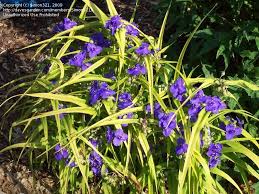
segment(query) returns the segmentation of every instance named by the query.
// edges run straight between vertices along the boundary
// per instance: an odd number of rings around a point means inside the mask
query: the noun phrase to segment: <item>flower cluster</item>
[[[186,92],[186,88],[184,84],[184,82],[182,78],[178,78],[172,86],[171,84],[170,91],[174,98],[178,99],[181,103],[184,99],[184,95]]]
[[[54,27],[53,32],[55,32],[55,33],[70,29],[78,24],[76,22],[71,20],[68,18],[64,18],[62,22],[59,23]]]
[[[216,114],[220,111],[226,108],[226,106],[224,102],[222,102],[220,98],[216,96],[206,96],[202,90],[199,90],[195,95],[190,101],[190,106],[188,110],[188,113],[191,121],[194,122],[196,121],[199,113],[203,108],[204,106],[206,111],[211,112],[214,114]]]
[[[88,68],[93,64],[89,63],[84,63],[84,61],[86,57],[86,51],[81,51],[83,52],[80,52],[72,57],[73,58],[69,59],[69,64],[73,66],[75,66],[81,68],[82,71],[86,70]]]
[[[176,128],[176,120],[174,112],[171,112],[167,114],[165,113],[163,113],[158,116],[160,116],[159,121],[159,127],[163,129],[163,135],[166,137],[170,136],[175,128]]]
[[[129,68],[128,70],[128,74],[132,76],[137,76],[142,74],[143,75],[147,73],[146,67],[144,65],[136,64],[133,68]]]
[[[220,162],[220,157],[222,154],[221,152],[223,147],[222,144],[218,143],[214,144],[215,143],[211,143],[209,146],[207,153],[207,155],[209,158],[209,168],[213,168],[217,166]]]
[[[110,89],[109,88],[108,84],[105,82],[100,83],[97,81],[93,81],[93,82],[90,89],[90,95],[89,104],[92,105],[96,104],[99,100],[106,99],[116,94],[116,92]]]
[[[175,128],[176,128],[176,115],[172,112],[168,113],[168,114],[164,112],[163,111],[159,103],[155,103],[154,106],[154,115],[158,120],[158,124],[160,128],[162,128],[163,131],[163,135],[166,137],[170,136]],[[150,105],[147,105],[146,107],[146,111],[149,113],[151,110]]]
[[[91,170],[95,176],[99,176],[101,174],[101,170],[103,163],[103,161],[101,157],[97,152],[93,151],[92,151],[89,156],[89,162],[91,169]],[[96,149],[98,145],[98,141],[93,139],[91,139],[89,140],[92,145],[93,145]]]
[[[91,169],[91,170],[95,176],[99,176],[101,174],[101,170],[103,163],[101,156],[96,152],[94,151],[93,150],[90,154],[89,158],[89,162]]]
[[[176,153],[178,156],[183,154],[187,152],[188,146],[189,145],[185,143],[185,139],[181,137],[180,136],[177,140]]]
[[[103,34],[100,32],[96,33],[94,33],[91,37],[94,43],[89,42],[84,45],[81,52],[78,53],[71,58],[69,60],[69,64],[73,66],[79,67],[83,71],[90,67],[93,64],[89,63],[83,63],[87,56],[88,57],[91,59],[95,57],[100,54],[103,50],[103,48],[108,47],[110,46],[110,42],[109,40],[104,38]],[[63,63],[67,61],[63,59]]]
[[[66,166],[67,164],[70,167],[74,167],[76,166],[75,162],[71,161],[71,159],[69,157],[69,153],[67,149],[60,146],[62,145],[58,144],[55,147],[55,159],[58,161],[62,161],[60,160],[65,159]]]

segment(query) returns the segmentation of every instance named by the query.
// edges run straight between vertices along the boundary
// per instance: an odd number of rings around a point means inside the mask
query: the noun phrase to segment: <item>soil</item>
[[[13,161],[4,161],[0,166],[0,194],[4,193],[9,194],[18,194],[22,193],[27,194],[32,193],[43,194],[49,194],[53,193],[55,187],[55,181],[53,177],[42,171],[30,171],[30,170],[26,165],[18,164],[17,164]]]

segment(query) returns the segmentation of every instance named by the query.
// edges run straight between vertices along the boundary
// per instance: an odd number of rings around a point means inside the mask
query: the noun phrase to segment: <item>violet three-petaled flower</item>
[[[181,103],[184,99],[184,95],[186,92],[186,86],[185,88],[184,80],[182,78],[178,78],[175,82],[175,83],[171,85],[170,90],[170,91],[174,98],[178,99]]]
[[[171,112],[167,114],[165,113],[160,113],[159,118],[160,116],[159,121],[159,127],[163,129],[163,135],[166,137],[170,136],[175,128],[176,128],[176,123],[175,114],[172,112]]]
[[[226,134],[226,139],[229,140],[234,138],[234,137],[242,134],[242,128],[238,126],[233,123],[228,124],[226,125],[223,123],[221,123],[220,126],[221,129],[225,130]]]
[[[86,43],[83,48],[83,50],[87,52],[90,58],[93,58],[102,52],[103,48],[99,46],[94,44],[95,43]]]
[[[178,156],[183,154],[187,152],[188,146],[189,145],[185,143],[185,139],[181,137],[177,139],[176,153]]]
[[[137,30],[136,25],[135,23],[130,24],[132,25],[127,25],[126,28],[126,33],[133,36],[138,36],[139,35],[139,31]]]
[[[221,151],[222,153],[222,148],[223,148],[222,144],[218,143],[214,144],[215,143],[211,143],[209,146],[207,153],[206,153],[209,158],[209,168],[213,168],[217,166],[220,162],[220,156],[222,155]]]
[[[80,52],[75,55],[69,60],[69,64],[73,66],[81,67],[83,64],[84,60],[86,57],[86,52],[84,51],[82,51]]]
[[[207,96],[205,102],[206,105],[205,106],[206,111],[211,112],[214,114],[216,114],[220,111],[226,108],[226,106],[224,102],[222,102],[220,98],[216,96]]]
[[[141,56],[145,56],[149,54],[151,54],[151,50],[149,48],[149,44],[145,42],[143,42],[140,47],[139,47],[135,50],[136,54],[140,55]]]
[[[101,170],[103,163],[101,156],[97,153],[97,152],[93,151],[90,154],[89,159],[89,163],[92,171],[95,176],[99,176],[101,174]]]
[[[59,23],[54,27],[53,32],[59,32],[70,29],[78,24],[76,22],[71,20],[68,18],[64,18],[62,22]]]
[[[122,25],[121,19],[119,15],[117,15],[112,17],[111,16],[110,20],[107,20],[105,24],[105,28],[111,31],[111,34],[114,35],[118,29],[119,29],[123,26]]]
[[[114,134],[113,145],[116,146],[120,146],[122,142],[126,141],[128,139],[128,135],[125,133],[124,132],[122,129],[117,129],[119,130],[116,130]]]
[[[90,95],[89,104],[92,105],[96,104],[99,100],[107,99],[107,98],[116,94],[116,92],[110,89],[109,88],[108,84],[104,82],[103,81],[100,85],[98,81],[93,81],[93,82],[90,89],[90,93],[89,93]]]
[[[146,67],[143,65],[137,64],[133,67],[128,69],[128,74],[132,76],[137,76],[142,74],[143,75],[147,73]]]
[[[125,92],[121,94],[120,93],[118,100],[118,108],[121,110],[126,108],[132,105],[133,104],[132,102],[131,95],[129,93]]]
[[[61,161],[60,160],[68,158],[69,152],[68,154],[68,150],[60,146],[62,145],[58,144],[55,146],[55,158],[57,161]]]

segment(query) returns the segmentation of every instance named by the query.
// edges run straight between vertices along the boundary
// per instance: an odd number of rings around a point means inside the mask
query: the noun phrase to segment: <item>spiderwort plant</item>
[[[56,49],[47,50],[50,56],[51,66],[45,74],[40,74],[30,86],[23,95],[22,102],[15,102],[12,108],[17,107],[25,112],[12,126],[24,126],[26,141],[5,148],[1,152],[23,145],[28,149],[42,151],[38,158],[47,162],[58,160],[51,168],[59,171],[60,193],[69,193],[81,188],[83,193],[106,193],[111,190],[115,193],[122,193],[129,189],[134,193],[176,193],[180,194],[201,192],[206,194],[219,193],[226,193],[222,180],[227,180],[240,192],[242,192],[235,181],[222,168],[226,161],[231,162],[242,172],[242,176],[245,181],[250,174],[259,180],[259,173],[252,167],[259,167],[259,157],[244,146],[243,141],[251,141],[258,150],[259,144],[248,132],[245,123],[234,117],[238,115],[243,120],[256,119],[244,110],[228,110],[228,102],[224,95],[214,96],[206,89],[211,86],[218,86],[218,78],[194,78],[184,73],[181,61],[186,48],[185,46],[176,66],[174,61],[166,61],[162,56],[167,47],[163,48],[163,25],[159,38],[147,36],[135,24],[131,24],[118,15],[111,1],[106,0],[111,15],[106,15],[92,2],[85,0],[86,5],[97,18],[94,22],[85,16],[88,9],[82,9],[79,21],[85,20],[84,24],[66,19],[58,25],[56,37],[32,46],[42,45],[38,51],[45,48],[51,41]],[[258,92],[259,87],[242,80],[222,80],[227,87],[247,87]],[[56,80],[58,84],[51,84],[51,80]],[[247,160],[254,164],[249,166]],[[54,154],[49,155],[53,148]],[[63,32],[68,29],[68,35]],[[60,104],[67,105],[60,108]]]

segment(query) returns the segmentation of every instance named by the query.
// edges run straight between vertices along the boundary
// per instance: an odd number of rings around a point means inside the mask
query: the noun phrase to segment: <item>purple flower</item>
[[[63,148],[62,148],[60,144],[57,144],[55,147],[55,158],[57,161],[61,161],[60,160],[68,158],[68,156],[69,154],[67,149]]]
[[[103,82],[100,84],[99,94],[101,99],[107,99],[107,98],[116,94],[116,92],[110,89],[109,90],[109,85],[107,83]]]
[[[128,135],[125,133],[124,133],[122,129],[117,129],[119,130],[116,130],[114,134],[113,145],[116,146],[120,146],[122,142],[126,141],[128,139]]]
[[[119,15],[118,15],[111,17],[110,20],[106,21],[105,26],[106,29],[110,30],[112,35],[114,35],[118,29],[122,27],[122,24],[121,19]]]
[[[190,107],[188,110],[188,114],[190,118],[191,123],[192,122],[196,122],[196,121],[198,117],[199,112],[201,111],[203,107],[203,103],[205,103],[206,97],[204,94],[205,93],[201,90],[199,91],[195,94],[195,95],[190,101],[189,103]]]
[[[118,104],[118,108],[121,110],[126,108],[132,105],[133,104],[132,102],[131,95],[129,93],[125,92],[119,95]]]
[[[131,68],[128,69],[128,74],[132,76],[137,76],[141,74],[143,74],[143,75],[147,73],[146,67],[144,65],[136,64],[135,67]]]
[[[222,155],[221,151],[222,153],[222,148],[223,148],[222,144],[216,143],[218,144],[211,143],[209,146],[207,153],[207,155],[209,158],[209,168],[213,168],[219,164],[220,162],[220,156]]]
[[[68,18],[64,18],[64,20],[56,25],[53,30],[54,33],[59,32],[70,29],[78,24],[76,22],[71,20]]]
[[[240,126],[235,126],[237,125],[230,123],[232,124],[224,125],[224,123],[221,123],[220,125],[220,129],[221,127],[224,131],[225,129],[226,135],[226,139],[229,140],[234,138],[234,137],[242,134],[242,128],[238,127]]]
[[[170,91],[174,98],[178,99],[181,103],[184,99],[184,96],[183,96],[186,92],[186,88],[184,84],[184,82],[182,78],[178,78],[172,86],[171,84]]]
[[[221,110],[225,109],[226,107],[225,103],[223,103],[219,97],[215,96],[211,97],[213,96],[207,96],[205,102],[206,105],[205,106],[206,111],[209,111],[215,114],[216,114]]]
[[[191,123],[192,122],[196,122],[196,121],[198,117],[199,112],[203,109],[202,108],[201,106],[191,106],[188,110],[188,114],[190,118]]]
[[[180,138],[177,139],[176,153],[178,156],[183,154],[187,152],[188,146],[189,145],[185,143],[185,139],[184,139],[180,137]]]
[[[173,131],[176,127],[175,113],[171,112],[167,114],[166,113],[162,113],[159,119],[159,127],[163,129],[163,135],[166,137],[170,136]]]
[[[230,124],[225,127],[226,134],[226,138],[227,140],[232,139],[235,137],[236,133],[235,126],[232,124]]]
[[[51,83],[52,85],[56,85],[57,84],[57,80],[52,80]]]
[[[92,145],[93,145],[96,149],[98,145],[98,141],[93,139],[91,139],[89,140]]]
[[[119,116],[118,118],[121,119],[131,119],[133,117],[133,113],[127,113],[127,114]],[[122,127],[126,127],[129,125],[127,124],[122,124],[121,123]]]
[[[92,85],[91,86],[90,91],[89,95],[90,93],[90,97],[89,104],[91,105],[96,104],[99,99],[99,85],[98,81],[93,81]]]
[[[220,162],[221,161],[219,157],[211,157],[209,160],[209,168],[213,168],[217,166]]]
[[[138,36],[139,34],[139,32],[136,28],[136,24],[134,23],[130,24],[132,25],[127,25],[126,28],[126,33],[133,36]]]
[[[114,137],[114,133],[112,129],[108,126],[107,129],[106,133],[106,137],[107,143],[111,143]]]
[[[62,109],[66,107],[65,105],[61,104],[59,104],[58,107],[58,109]],[[65,114],[66,113],[60,113],[59,116],[60,119],[63,119]]]
[[[207,153],[207,156],[212,157],[217,157],[221,156],[221,152],[223,147],[222,144],[218,143],[214,144],[215,143],[211,143],[209,146]]]
[[[101,174],[101,170],[103,163],[102,159],[99,155],[99,154],[94,151],[93,150],[90,154],[89,159],[89,163],[92,171],[95,176],[99,176]]]
[[[114,70],[110,70],[108,73],[104,74],[104,77],[107,78],[114,80],[116,80],[115,74]]]
[[[151,107],[149,103],[145,108],[146,113],[150,113],[151,111]]]
[[[116,94],[113,90],[109,89],[109,87],[107,83],[103,82],[100,85],[98,81],[94,81],[91,86],[90,91],[90,97],[89,104],[92,105],[96,104],[98,100],[107,99],[109,97],[114,95],[115,94]]]
[[[103,48],[92,43],[86,43],[83,48],[83,50],[85,50],[88,54],[90,58],[92,58],[96,56],[102,52]]]
[[[155,118],[159,118],[158,119],[162,116],[163,116],[163,112],[159,103],[156,102],[154,105],[154,114]],[[150,104],[146,106],[146,110],[148,114],[149,113],[151,112]]]
[[[141,56],[145,56],[151,53],[151,50],[149,50],[149,44],[145,42],[143,42],[140,47],[139,47],[135,50],[136,54],[140,55]]]
[[[106,40],[101,32],[96,32],[98,33],[94,33],[91,37],[91,38],[97,46],[104,47],[108,47],[112,44],[111,43],[107,38]]]
[[[191,105],[195,106],[198,107],[196,106],[201,106],[201,104],[205,102],[206,99],[204,94],[203,90],[199,90],[195,95],[190,101]]]
[[[86,57],[86,52],[84,51],[82,51],[77,54],[73,56],[74,57],[69,60],[69,64],[74,66],[81,67],[83,64],[84,60]]]

